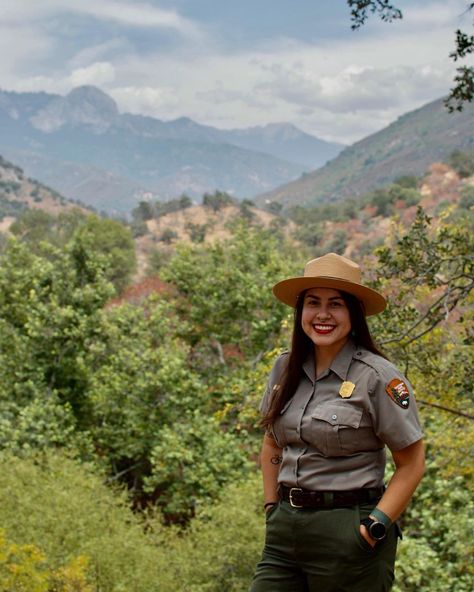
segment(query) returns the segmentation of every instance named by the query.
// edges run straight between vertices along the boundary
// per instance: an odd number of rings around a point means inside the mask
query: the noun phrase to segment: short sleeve
[[[380,368],[377,368],[375,379],[371,391],[371,398],[374,430],[377,436],[393,451],[398,451],[418,441],[424,436],[420,423],[413,388],[405,376],[391,363],[383,360]]]
[[[268,412],[271,402],[273,396],[280,383],[287,359],[289,353],[285,352],[279,356],[275,362],[269,375],[269,377],[264,394],[261,401],[259,409],[261,414],[264,415]]]

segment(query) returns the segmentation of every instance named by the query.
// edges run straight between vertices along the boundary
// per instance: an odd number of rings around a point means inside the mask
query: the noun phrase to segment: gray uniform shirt
[[[276,443],[284,450],[278,481],[288,486],[316,490],[347,490],[368,487],[380,487],[383,483],[385,464],[385,445],[395,452],[421,439],[422,434],[412,388],[406,379],[392,363],[377,355],[348,341],[327,370],[316,379],[314,355],[305,362],[301,380],[295,393],[284,407],[272,430]],[[289,355],[284,352],[277,360],[270,374],[269,382],[261,405],[261,411],[265,412],[276,389]]]

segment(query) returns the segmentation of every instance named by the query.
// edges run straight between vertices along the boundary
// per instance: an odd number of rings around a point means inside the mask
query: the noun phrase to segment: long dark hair
[[[294,394],[301,379],[302,367],[309,354],[314,351],[314,344],[304,331],[301,322],[306,290],[298,295],[294,313],[294,320],[291,349],[289,354],[287,363],[280,378],[278,388],[274,390],[274,394],[267,411],[261,422],[262,426],[267,427],[271,426],[280,414],[282,409]],[[387,359],[384,353],[378,349],[370,333],[367,323],[363,303],[351,294],[338,290],[348,309],[351,323],[351,336],[355,343],[374,353]]]

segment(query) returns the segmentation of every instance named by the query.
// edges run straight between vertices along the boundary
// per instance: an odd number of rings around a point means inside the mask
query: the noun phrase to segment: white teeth
[[[334,328],[334,326],[330,325],[314,325],[315,329],[325,331],[330,330]]]

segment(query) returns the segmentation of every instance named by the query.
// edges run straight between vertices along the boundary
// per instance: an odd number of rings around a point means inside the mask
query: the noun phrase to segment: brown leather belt
[[[367,488],[343,491],[314,491],[282,485],[279,486],[279,492],[281,500],[289,502],[292,507],[297,508],[334,508],[347,507],[365,503],[377,502],[383,494],[385,488]]]

